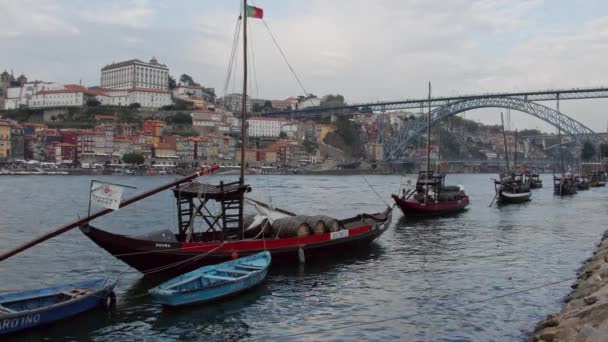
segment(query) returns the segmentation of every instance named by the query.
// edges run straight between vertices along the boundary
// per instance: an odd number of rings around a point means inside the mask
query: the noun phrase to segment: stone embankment
[[[587,259],[577,274],[577,281],[571,286],[573,290],[564,300],[565,304],[560,314],[549,315],[537,325],[529,341],[550,341],[601,342],[608,341],[608,230],[603,236],[593,256]]]

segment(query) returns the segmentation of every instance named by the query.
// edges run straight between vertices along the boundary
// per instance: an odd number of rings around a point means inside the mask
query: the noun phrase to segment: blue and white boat
[[[169,306],[178,306],[196,304],[207,302],[236,294],[260,284],[266,278],[271,260],[270,252],[265,251],[260,253],[218,264],[203,267],[172,279],[148,291],[158,303]]]
[[[50,323],[73,316],[92,309],[98,306],[111,306],[116,299],[113,291],[116,281],[105,278],[80,282],[39,289],[12,293],[0,295],[0,335],[8,334]]]

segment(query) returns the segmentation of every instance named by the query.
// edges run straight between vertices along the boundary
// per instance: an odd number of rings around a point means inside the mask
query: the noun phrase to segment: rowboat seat
[[[252,273],[250,272],[244,271],[233,269],[216,269],[219,271],[229,273],[234,273],[246,275]]]
[[[69,297],[76,298],[91,293],[92,291],[88,289],[76,288],[69,291],[62,291],[61,294],[63,294]]]
[[[17,311],[10,309],[1,305],[0,306],[0,314],[3,313],[8,314],[12,313],[16,313]]]
[[[220,276],[214,275],[209,275],[207,274],[203,276],[203,277],[211,279],[226,280],[231,281],[236,279],[237,278],[231,277]]]
[[[203,277],[203,275],[199,275],[194,277],[188,278],[186,279],[171,285],[165,288],[168,290],[168,289],[172,289],[180,286],[194,281],[202,277]]]
[[[239,264],[241,265],[236,265],[235,267],[246,269],[253,270],[259,270],[263,269],[263,267],[251,265]]]

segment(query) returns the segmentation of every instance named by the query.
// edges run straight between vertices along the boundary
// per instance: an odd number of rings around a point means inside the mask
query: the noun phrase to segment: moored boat
[[[271,259],[271,254],[267,252],[263,252],[223,263],[203,267],[172,279],[148,291],[156,301],[167,306],[177,306],[199,304],[231,296],[256,286],[263,282],[267,275]]]
[[[110,307],[115,299],[113,291],[116,281],[105,278],[61,285],[47,288],[17,292],[0,295],[0,335],[15,333],[31,328],[52,323],[59,320],[71,317],[99,306]]]
[[[320,219],[316,216],[302,216],[257,202],[254,206],[259,211],[266,211],[267,216],[261,215],[252,224],[246,224],[244,217],[246,200],[244,195],[252,189],[245,181],[247,134],[246,124],[248,115],[247,94],[247,24],[250,14],[255,13],[254,18],[263,18],[263,10],[248,5],[243,1],[242,13],[248,13],[238,18],[242,20],[243,62],[243,92],[241,96],[241,110],[240,177],[236,182],[213,185],[193,180],[176,184],[173,190],[176,199],[178,222],[177,232],[166,230],[135,237],[111,233],[85,224],[81,225],[81,230],[98,245],[116,257],[142,272],[147,273],[187,267],[188,268],[217,263],[266,251],[271,252],[274,262],[293,261],[305,262],[307,257],[330,253],[343,253],[350,249],[367,245],[382,234],[390,226],[392,210],[389,206],[384,212],[373,214],[362,214],[342,220]]]
[[[526,202],[530,200],[531,196],[529,182],[524,174],[514,172],[502,175],[500,181],[496,180],[494,181],[495,185],[495,189],[497,196],[497,202],[501,204],[513,204]]]
[[[576,175],[575,177],[575,181],[577,185],[577,190],[588,190],[590,187],[590,183],[588,177],[584,176]]]
[[[183,225],[177,234],[168,230],[163,230],[140,236],[129,236],[108,232],[86,224],[80,228],[91,240],[117,258],[143,273],[178,267],[190,269],[201,266],[214,264],[258,253],[266,250],[272,254],[273,261],[280,263],[301,262],[323,256],[334,254],[342,254],[367,246],[389,228],[393,211],[388,207],[384,212],[373,214],[362,214],[343,220],[336,220],[340,230],[320,232],[316,234],[306,234],[301,232],[289,237],[282,237],[271,229],[262,228],[254,237],[241,237],[245,234],[243,224],[231,227],[221,225],[222,217],[208,220],[218,221],[212,229],[208,226],[199,232],[194,232],[189,235],[187,231],[188,225]]]
[[[535,189],[542,188],[543,186],[542,180],[539,175],[539,174],[533,172],[529,174],[530,180],[530,189]]]
[[[576,194],[578,189],[576,182],[573,175],[569,173],[559,175],[554,175],[554,194],[562,196]]]
[[[445,174],[436,175],[432,172],[420,171],[415,188],[403,191],[401,196],[393,194],[392,197],[405,216],[438,216],[460,212],[464,210],[469,203],[469,199],[462,187],[458,186],[444,186]]]

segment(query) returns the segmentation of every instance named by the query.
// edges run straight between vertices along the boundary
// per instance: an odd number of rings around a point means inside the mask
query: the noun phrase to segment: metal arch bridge
[[[549,107],[522,99],[513,97],[484,97],[480,98],[467,99],[456,102],[434,109],[431,113],[431,126],[444,119],[466,111],[482,108],[501,108],[510,109],[526,113],[536,117],[560,129],[571,136],[579,143],[583,140],[602,141],[605,139],[598,135],[591,129],[577,121]],[[398,158],[414,140],[424,133],[428,127],[428,122],[427,118],[422,117],[403,129],[395,139],[386,143],[384,147],[384,159],[388,161]]]
[[[432,113],[432,125],[446,118],[468,110],[495,107],[511,109],[529,114],[563,130],[567,134],[571,135],[579,144],[583,137],[597,142],[605,140],[589,128],[577,121],[548,107],[539,104],[534,102],[547,101],[602,98],[608,98],[608,88],[586,88],[564,89],[509,93],[495,93],[424,99],[411,99],[399,101],[369,103],[327,108],[309,108],[301,110],[264,113],[262,115],[268,117],[306,118],[318,116],[341,115],[370,111],[381,112],[408,109],[423,109],[429,106],[435,108]],[[393,161],[399,158],[413,141],[427,130],[427,118],[421,118],[406,127],[393,139],[384,143],[384,161]]]
[[[524,92],[502,93],[471,94],[467,95],[447,97],[439,97],[431,98],[430,103],[431,107],[440,107],[464,100],[507,97],[528,101],[538,102],[545,101],[556,101],[559,96],[559,100],[568,100],[602,98],[608,98],[608,87],[601,87],[599,88],[586,88],[560,89]],[[308,118],[319,116],[326,116],[346,114],[367,111],[383,112],[399,110],[428,108],[429,102],[428,98],[418,99],[409,99],[398,101],[390,101],[363,103],[334,107],[317,107],[301,109],[269,112],[262,113],[261,116],[268,117],[279,117],[299,119]]]

